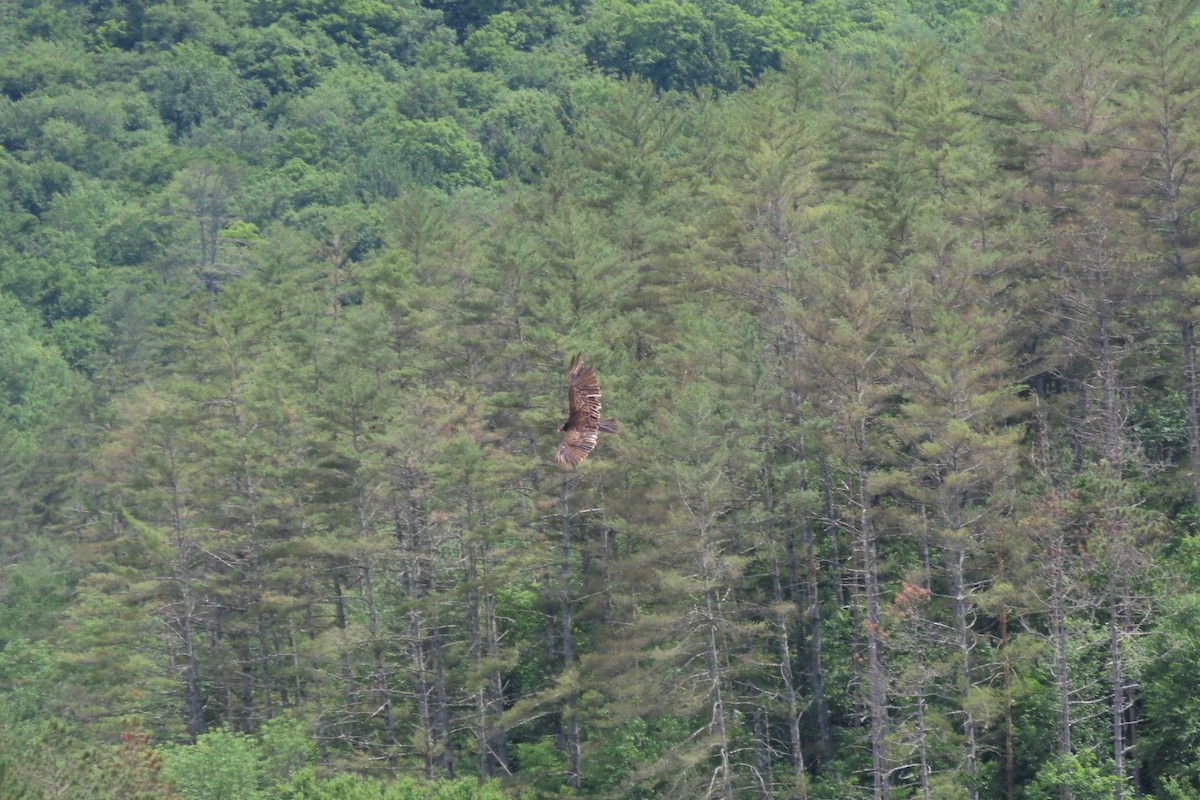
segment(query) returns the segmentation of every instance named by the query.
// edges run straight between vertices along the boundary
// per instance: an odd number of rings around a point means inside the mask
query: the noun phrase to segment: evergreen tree
[[[1131,155],[1128,173],[1140,180],[1145,233],[1150,234],[1149,246],[1159,257],[1159,273],[1169,289],[1165,298],[1180,335],[1182,380],[1186,403],[1193,502],[1200,506],[1200,426],[1194,322],[1189,311],[1194,305],[1192,277],[1196,238],[1195,233],[1196,186],[1185,166],[1196,146],[1192,121],[1196,118],[1198,90],[1195,80],[1195,31],[1189,20],[1195,15],[1195,4],[1163,2],[1150,4],[1135,18],[1136,38],[1130,49],[1128,96],[1131,102],[1127,143]]]

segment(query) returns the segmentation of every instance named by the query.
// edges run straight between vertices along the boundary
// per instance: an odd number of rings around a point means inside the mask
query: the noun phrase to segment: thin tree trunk
[[[185,609],[179,622],[181,642],[185,664],[185,705],[188,713],[187,728],[190,739],[194,742],[197,736],[205,732],[206,728],[203,712],[204,704],[201,690],[200,675],[192,625],[192,613],[189,607],[192,602],[189,592],[185,591],[182,603]]]
[[[561,544],[560,587],[561,654],[564,672],[571,670],[575,661],[573,642],[573,626],[571,592],[571,544],[568,483],[565,474],[562,479],[561,490],[562,535]],[[568,758],[568,786],[576,790],[580,785],[581,757],[580,738],[576,705],[577,699],[575,689],[571,688],[564,699],[563,720],[563,736]]]
[[[373,660],[373,674],[371,684],[375,691],[374,701],[379,704],[372,715],[383,718],[384,740],[389,766],[396,767],[396,741],[391,706],[391,694],[380,631],[378,608],[374,588],[374,571],[369,546],[370,528],[365,489],[356,479],[357,488],[355,500],[360,547],[358,557],[362,582],[362,599],[366,608]]]
[[[464,540],[465,558],[465,582],[469,588],[467,592],[467,608],[468,650],[473,672],[477,675],[481,674],[484,648],[483,639],[478,560],[474,545]],[[478,771],[480,776],[486,778],[493,776],[492,761],[489,752],[488,732],[489,726],[489,708],[486,685],[482,683],[473,691],[476,721],[475,737],[476,742]]]
[[[773,776],[770,737],[767,721],[767,713],[761,705],[757,705],[754,710],[755,752],[756,750],[758,787],[761,800],[773,800],[771,788],[774,781]]]
[[[490,753],[496,765],[507,774],[509,771],[507,745],[507,733],[501,716],[504,702],[504,676],[498,668],[491,672],[487,693],[487,700],[492,719],[490,732],[488,740]],[[485,583],[484,600],[487,656],[495,663],[499,655],[499,632],[496,609],[495,596],[490,586]],[[485,554],[485,569],[489,559]]]
[[[193,544],[187,537],[184,504],[178,484],[174,450],[167,452],[170,460],[171,519],[176,560],[175,567],[175,578],[178,585],[180,612],[174,616],[184,661],[184,700],[187,711],[187,731],[193,743],[197,736],[205,732],[204,707],[194,625],[196,600],[193,595],[193,585],[189,563]]]
[[[867,475],[861,469],[858,476],[858,493],[859,515],[857,535],[862,567],[865,605],[865,631],[867,646],[868,713],[870,721],[870,738],[872,753],[872,775],[875,800],[890,800],[890,767],[888,751],[888,738],[889,730],[887,676],[884,662],[881,606],[877,564],[876,543],[870,518],[866,492]]]
[[[845,592],[845,582],[841,573],[842,568],[838,544],[837,529],[835,524],[836,514],[834,505],[832,479],[829,468],[827,458],[823,452],[818,456],[822,479],[822,493],[827,532],[829,532],[830,556],[831,560],[834,565],[835,579],[833,583],[837,602],[840,608],[845,608],[847,604]]]
[[[730,749],[725,717],[725,712],[721,676],[719,650],[717,639],[717,623],[712,589],[705,591],[705,616],[708,650],[708,660],[710,691],[712,710],[711,726],[716,736],[720,758],[721,796],[726,800],[733,800],[732,766]]]
[[[929,779],[930,771],[928,753],[928,734],[925,715],[925,708],[926,704],[923,685],[919,684],[917,690],[917,733],[919,750],[920,780],[923,800],[931,800],[931,789]]]
[[[256,634],[259,648],[260,678],[262,684],[263,710],[266,720],[274,717],[274,682],[270,663],[274,656],[275,650],[269,643],[267,632],[267,621],[265,616],[261,611],[255,614]],[[281,692],[286,695],[286,687],[281,687]]]
[[[402,551],[401,584],[414,606],[409,611],[408,637],[424,771],[432,779],[439,768],[443,777],[454,778],[454,762],[451,738],[451,724],[445,668],[443,632],[434,606],[429,603],[436,587],[434,567],[438,553],[432,530],[428,523],[424,476],[409,463],[404,463],[397,488],[403,491],[403,500],[395,503],[392,514],[397,546]]]
[[[800,724],[801,711],[795,686],[792,665],[792,654],[788,634],[788,621],[782,610],[776,613],[776,628],[779,650],[780,672],[783,683],[782,687],[787,708],[787,717],[791,750],[792,774],[797,781],[797,800],[806,800],[807,792]],[[777,558],[772,558],[772,573],[774,588],[774,599],[777,608],[783,609],[784,600]]]
[[[250,550],[249,554],[252,596],[257,606],[264,593],[264,568],[262,556],[263,547],[261,526],[257,511],[259,499],[249,461],[243,452],[240,458],[240,471],[241,493],[246,504],[247,524],[250,534]],[[259,661],[264,713],[267,720],[274,717],[274,680],[271,669],[272,649],[268,642],[269,620],[260,608],[255,613],[256,634],[259,645],[260,657]],[[240,438],[245,438],[246,434],[237,399],[236,387],[230,388],[232,422]]]
[[[423,762],[423,771],[426,779],[433,780],[436,750],[434,727],[430,701],[430,692],[427,675],[428,671],[423,628],[419,612],[414,610],[409,613],[409,627],[410,655],[418,724],[420,729],[420,745]]]
[[[1102,296],[1100,300],[1099,321],[1099,334],[1101,342],[1100,355],[1100,373],[1102,388],[1102,408],[1104,428],[1104,447],[1105,457],[1113,469],[1119,470],[1123,459],[1121,427],[1122,423],[1117,405],[1118,392],[1118,373],[1115,354],[1113,348],[1109,317],[1106,298]]]
[[[1059,709],[1058,734],[1058,751],[1061,756],[1070,755],[1072,750],[1069,667],[1068,660],[1068,642],[1066,598],[1066,546],[1060,530],[1051,548],[1051,560],[1052,582],[1050,602],[1050,629],[1052,640],[1054,681],[1057,689]],[[1061,788],[1061,800],[1071,800],[1072,792],[1069,785],[1063,784]]]
[[[947,554],[951,569],[951,586],[953,593],[956,637],[959,651],[960,671],[964,695],[970,690],[972,680],[970,659],[971,641],[967,615],[964,573],[965,548],[961,542],[956,542]],[[964,753],[969,784],[968,789],[970,800],[978,800],[977,777],[977,734],[976,723],[969,709],[963,708],[963,727],[965,740]]]
[[[1192,465],[1193,499],[1196,509],[1200,510],[1200,406],[1200,378],[1197,371],[1196,340],[1194,323],[1188,320],[1181,323],[1181,334],[1184,356],[1185,389],[1189,447]]]
[[[1132,752],[1134,757],[1128,760],[1135,797],[1141,796],[1144,792],[1144,788],[1140,766],[1142,760],[1137,757],[1138,720],[1137,715],[1137,685],[1135,680],[1125,685],[1126,695],[1123,710],[1125,721],[1127,752]],[[1132,601],[1128,582],[1123,582],[1123,628],[1126,636],[1134,634],[1134,627],[1131,615]]]
[[[1113,767],[1117,782],[1115,789],[1115,800],[1124,800],[1126,787],[1126,761],[1127,747],[1124,714],[1124,704],[1127,688],[1124,683],[1121,641],[1123,632],[1121,622],[1124,617],[1122,583],[1119,572],[1123,553],[1120,521],[1106,520],[1104,527],[1107,537],[1106,548],[1110,651],[1111,712]],[[1099,367],[1102,387],[1103,409],[1104,449],[1109,472],[1119,478],[1123,464],[1122,420],[1118,406],[1119,381],[1117,354],[1114,350],[1107,299],[1104,289],[1105,272],[1098,270],[1100,284],[1099,319],[1100,348]]]
[[[829,763],[833,756],[831,721],[824,683],[821,614],[819,600],[818,568],[814,538],[812,534],[811,520],[806,518],[801,525],[805,552],[805,593],[806,603],[805,616],[808,621],[809,645],[809,668],[812,697],[817,713],[819,751],[817,755],[817,763],[823,766]]]
[[[1001,610],[1000,625],[1000,634],[1003,663],[1005,739],[1006,800],[1015,800],[1015,762],[1012,690],[1012,668],[1009,650],[1008,623],[1008,609],[1004,606]]]
[[[1125,694],[1121,647],[1121,628],[1120,624],[1121,612],[1117,585],[1115,547],[1114,537],[1110,534],[1108,562],[1108,570],[1110,657],[1110,673],[1113,701],[1112,709],[1113,767],[1117,782],[1115,789],[1115,800],[1124,800],[1126,779],[1125,762],[1126,751],[1123,701]]]
[[[444,777],[451,780],[455,778],[455,767],[452,743],[451,717],[447,685],[443,630],[435,611],[430,629],[431,653],[433,660],[433,688],[435,733],[437,738],[437,757]]]
[[[354,684],[347,629],[346,604],[340,570],[336,568],[333,573],[333,589],[335,609],[335,623],[340,635],[341,649],[339,654],[345,705],[344,719],[349,728],[341,733],[351,739],[357,735],[356,715],[352,713],[356,702],[356,688]]]

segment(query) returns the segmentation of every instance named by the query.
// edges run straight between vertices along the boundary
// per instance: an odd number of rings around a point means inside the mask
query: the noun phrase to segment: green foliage
[[[33,800],[39,796],[34,783],[23,778],[14,766],[11,756],[7,755],[0,756],[0,794],[13,800]]]
[[[265,723],[258,731],[257,735],[264,778],[268,783],[283,784],[316,759],[316,748],[309,731],[296,719],[285,716],[279,716]]]
[[[46,546],[31,553],[23,554],[20,570],[14,570],[4,575],[0,587],[0,652],[12,643],[36,639],[53,630],[58,615],[69,603],[78,574],[73,566],[65,561],[64,554]],[[9,679],[9,686],[22,682],[14,677]],[[30,658],[30,664],[37,660]]]
[[[1185,798],[1197,792],[1197,568],[1195,467],[1195,176],[1195,0],[1130,4],[1052,3],[717,0],[492,1],[44,0],[0,11],[0,796],[350,800],[763,797],[978,796],[1109,797],[1124,776],[1090,753],[1112,753],[1112,704],[1121,702],[1143,791]],[[554,466],[565,361],[588,351],[620,429],[572,473]]]
[[[277,795],[280,800],[505,800],[508,796],[494,783],[480,783],[469,778],[450,781],[421,782],[411,778],[402,777],[387,781],[351,775],[342,775],[331,778],[321,779],[311,772],[305,772]]]
[[[222,728],[202,734],[193,745],[177,745],[165,750],[164,774],[178,787],[185,800],[213,800],[235,797],[257,800],[266,796],[262,788],[264,774],[256,743],[250,737]]]
[[[563,783],[556,776],[563,774],[566,764],[566,756],[548,737],[541,740],[518,743],[514,748],[515,763],[519,765],[529,785],[542,796],[553,796]]]
[[[725,41],[721,38],[715,21],[706,17],[700,7],[690,2],[680,3],[673,0],[651,0],[637,5],[619,2],[607,3],[594,10],[589,57],[601,67],[626,75],[640,75],[661,89],[693,89],[704,85],[730,89],[737,81],[737,70]]]
[[[312,32],[298,32],[283,22],[273,22],[265,27],[245,29],[231,58],[241,77],[262,84],[272,96],[291,96],[316,86],[323,72],[336,62],[335,49],[330,41]]]
[[[1029,789],[1028,796],[1033,800],[1050,800],[1061,796],[1061,787],[1068,786],[1072,796],[1092,800],[1109,800],[1116,797],[1119,780],[1101,765],[1093,753],[1086,752],[1080,755],[1072,754],[1060,756],[1046,764],[1039,772]]]
[[[509,94],[503,101],[481,115],[480,141],[497,178],[514,177],[528,179],[535,174],[544,151],[544,142],[562,135],[563,127],[560,121],[561,107],[554,97],[544,92],[532,89],[523,89]]]
[[[155,98],[155,105],[163,121],[173,132],[176,138],[184,136],[200,125],[212,121],[227,125],[252,100],[248,88],[238,78],[228,61],[202,45],[191,42],[182,42],[171,49],[170,55],[161,65],[143,74],[141,81],[143,88]]]
[[[16,101],[41,89],[49,89],[57,93],[67,88],[86,84],[91,76],[90,64],[83,50],[70,42],[56,41],[43,38],[35,38],[23,42],[18,46],[5,50],[0,57],[0,90],[9,100]]]
[[[643,717],[635,717],[617,728],[606,730],[596,743],[589,759],[584,785],[587,790],[602,795],[614,795],[619,793],[630,800],[655,797],[654,781],[635,786],[632,777],[646,770],[672,748],[679,745],[687,734],[681,721],[674,719],[657,720],[653,724]]]
[[[1174,777],[1168,777],[1162,782],[1161,795],[1172,800],[1194,800],[1200,796],[1200,792],[1191,786],[1183,783],[1178,779]]]
[[[41,341],[35,335],[37,328],[21,304],[9,294],[0,294],[0,425],[11,447],[16,448],[15,453],[28,455],[32,453],[42,427],[52,419],[56,407],[60,407],[72,390],[75,380],[60,352]]]
[[[371,195],[389,200],[398,195],[401,189],[412,184],[434,186],[443,189],[456,189],[468,186],[489,186],[492,180],[487,159],[479,143],[471,139],[456,121],[448,117],[435,120],[403,120],[388,124],[389,135],[377,137],[383,143],[378,151],[368,153],[364,161],[363,183],[371,182]]]
[[[0,790],[8,797],[36,800],[55,797],[66,786],[71,795],[85,800],[176,800],[179,796],[163,775],[161,755],[150,745],[148,736],[135,724],[125,729],[117,741],[110,743],[82,742],[75,732],[55,722],[22,724],[9,727],[6,719],[0,726],[0,741],[4,746],[5,757],[0,760]]]
[[[1194,754],[1200,746],[1200,729],[1194,721],[1200,701],[1194,682],[1186,676],[1188,659],[1200,656],[1200,627],[1197,623],[1200,598],[1196,593],[1200,580],[1200,539],[1192,535],[1181,540],[1172,561],[1181,577],[1186,581],[1186,590],[1178,592],[1163,608],[1163,624],[1153,639],[1149,654],[1146,690],[1147,713],[1150,720],[1143,748],[1144,756],[1157,774],[1169,777],[1177,791],[1200,791],[1200,774]]]

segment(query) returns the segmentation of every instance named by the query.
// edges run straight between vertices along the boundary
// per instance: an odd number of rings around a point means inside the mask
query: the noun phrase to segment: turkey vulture
[[[569,417],[558,429],[564,434],[555,459],[563,469],[574,469],[596,447],[598,430],[613,434],[619,430],[616,420],[601,418],[600,390],[595,371],[590,367],[584,367],[585,355],[578,354],[572,359],[569,370],[567,390],[569,403]]]

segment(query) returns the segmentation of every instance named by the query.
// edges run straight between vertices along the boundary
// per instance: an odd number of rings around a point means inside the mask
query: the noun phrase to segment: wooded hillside
[[[1196,0],[946,0],[485,0],[141,0],[21,0],[0,9],[0,798],[97,800],[500,800],[504,798],[1004,800],[1200,799],[1200,398],[1197,346],[1200,317],[1200,32]],[[555,466],[569,357],[586,352],[620,428],[572,473]]]

